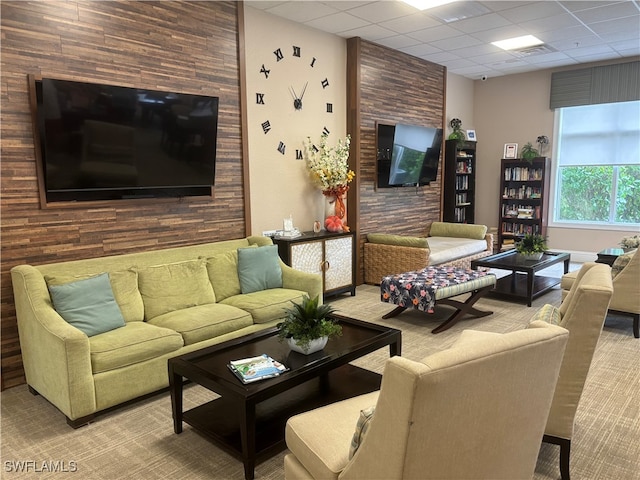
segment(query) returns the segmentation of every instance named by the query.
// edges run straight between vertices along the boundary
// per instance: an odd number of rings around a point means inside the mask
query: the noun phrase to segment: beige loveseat
[[[367,241],[364,245],[364,282],[370,284],[380,284],[382,277],[389,275],[418,270],[434,265],[443,265],[470,268],[471,261],[491,255],[493,251],[493,235],[487,232],[487,226],[475,224],[462,224],[443,222],[433,222],[430,226],[426,237],[372,233],[367,235]]]
[[[179,355],[274,326],[283,318],[283,309],[307,294],[312,298],[323,293],[321,276],[295,270],[282,263],[278,257],[269,259],[281,269],[281,287],[242,293],[245,283],[256,279],[247,277],[246,271],[238,273],[238,251],[242,248],[243,258],[252,259],[246,253],[272,254],[276,248],[268,237],[249,237],[242,239],[38,266],[20,265],[11,270],[22,356],[27,382],[31,391],[42,395],[66,415],[69,424],[75,428],[93,419],[95,413],[168,386],[167,359]],[[65,321],[54,307],[60,308],[60,292],[102,277],[106,279],[121,315],[119,326],[108,331],[91,335]],[[90,313],[107,311],[101,308]]]

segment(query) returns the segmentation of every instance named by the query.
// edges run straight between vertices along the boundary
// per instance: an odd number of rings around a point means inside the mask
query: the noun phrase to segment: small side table
[[[621,248],[607,248],[597,253],[596,263],[603,263],[612,266],[616,259],[620,256],[624,254],[624,250]]]

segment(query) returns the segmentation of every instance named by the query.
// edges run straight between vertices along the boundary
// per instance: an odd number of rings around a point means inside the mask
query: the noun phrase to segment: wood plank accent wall
[[[44,2],[3,1],[1,5],[2,38],[1,106],[2,110],[1,218],[2,254],[1,273],[1,389],[24,383],[12,289],[9,270],[17,264],[39,264],[192,244],[243,237],[246,231],[242,157],[238,51],[237,2],[50,1]],[[153,201],[146,200],[114,202],[106,205],[40,209],[27,81],[27,74],[56,78],[155,89],[172,90],[220,97],[216,181],[213,198]]]
[[[445,110],[446,67],[357,38],[352,38],[347,41],[348,80],[348,127],[359,147],[351,152],[360,155],[356,162],[357,194],[351,191],[348,201],[357,198],[358,212],[353,212],[349,207],[349,225],[353,225],[358,238],[357,262],[358,284],[363,283],[363,247],[367,233],[388,233],[424,236],[431,222],[441,219],[442,168],[439,169],[437,180],[429,185],[417,188],[408,187],[385,189],[376,189],[376,165],[377,151],[375,126],[377,122],[392,124],[401,123],[444,128]],[[357,136],[353,133],[357,125]],[[360,121],[352,120],[358,116]]]

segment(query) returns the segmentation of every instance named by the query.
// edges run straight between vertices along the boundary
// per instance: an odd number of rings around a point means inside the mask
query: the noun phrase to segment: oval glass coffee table
[[[540,260],[526,260],[520,257],[515,250],[509,250],[494,255],[471,261],[471,269],[477,269],[481,267],[512,271],[509,275],[497,279],[495,290],[490,291],[487,295],[493,295],[526,300],[530,308],[532,300],[544,294],[560,283],[561,278],[538,275],[536,273],[553,265],[564,262],[564,273],[568,273],[570,262],[570,253],[546,251]]]

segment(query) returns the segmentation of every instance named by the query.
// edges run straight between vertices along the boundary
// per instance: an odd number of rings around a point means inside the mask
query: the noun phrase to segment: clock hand
[[[302,104],[301,97],[299,99],[298,97],[293,88],[294,87],[289,87],[291,93],[292,93],[294,100],[294,102],[293,102],[295,110],[299,110],[302,108]]]
[[[305,93],[308,83],[309,82],[306,82],[304,87],[303,88],[303,89],[300,96],[300,99],[301,101]]]
[[[294,87],[289,87],[289,90],[293,97],[294,101],[298,99],[294,89],[292,88]]]

